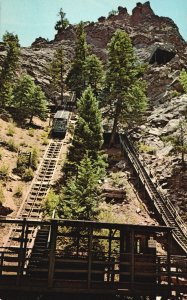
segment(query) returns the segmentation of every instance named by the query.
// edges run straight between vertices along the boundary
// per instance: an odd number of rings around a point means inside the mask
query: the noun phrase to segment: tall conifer
[[[36,86],[33,80],[29,75],[23,74],[19,79],[17,83],[13,92],[13,106],[16,108],[17,112],[17,117],[19,121],[24,120],[27,118],[31,119],[30,120],[30,124],[32,122],[33,116],[36,116],[42,119],[46,119],[48,110],[47,107],[47,101],[45,95],[42,90],[40,86]]]
[[[3,37],[3,41],[5,44],[6,51],[6,55],[0,69],[0,107],[4,108],[9,105],[10,105],[11,101],[12,93],[12,88],[14,84],[16,76],[16,72],[19,64],[20,48],[18,37],[18,36],[13,34],[13,33],[6,32]]]
[[[100,178],[97,168],[94,163],[89,157],[88,153],[86,153],[80,163],[78,167],[77,177],[71,177],[68,181],[67,186],[66,186],[62,195],[61,200],[59,204],[59,216],[62,218],[76,219],[85,220],[96,220],[99,210],[99,206],[100,194],[98,186],[98,182]]]
[[[76,35],[75,54],[70,71],[69,72],[66,81],[68,86],[71,90],[76,92],[76,97],[80,98],[81,95],[85,88],[84,68],[84,64],[87,56],[88,54],[88,48],[86,40],[86,35],[84,29],[84,23],[82,22],[81,21],[77,28]]]
[[[112,133],[111,136],[110,145],[114,144],[115,135],[118,129],[118,125],[122,123],[127,124],[130,122],[136,122],[140,115],[142,111],[144,111],[146,107],[147,99],[145,93],[145,82],[142,81],[141,76],[143,71],[143,67],[139,64],[134,54],[133,47],[130,39],[127,33],[118,29],[108,45],[108,67],[106,76],[107,96],[106,98],[108,103],[107,103],[110,107],[110,117],[113,121]]]
[[[69,153],[67,157],[69,163],[75,166],[79,164],[86,152],[88,152],[89,157],[94,160],[98,159],[99,152],[101,149],[103,142],[102,124],[101,113],[98,106],[98,102],[95,97],[90,87],[88,87],[82,96],[78,103],[78,114],[79,116],[75,128],[73,140],[69,150]]]
[[[103,65],[101,61],[96,55],[93,54],[88,56],[87,57],[84,64],[84,69],[85,85],[88,86],[90,85],[92,89],[94,94],[97,96],[103,87],[104,81],[104,72]]]
[[[49,66],[49,71],[51,78],[50,88],[52,93],[52,94],[57,93],[61,94],[60,95],[61,104],[63,104],[63,96],[65,88],[65,78],[66,70],[65,65],[66,63],[63,48],[61,45],[55,52],[54,55],[53,59]]]

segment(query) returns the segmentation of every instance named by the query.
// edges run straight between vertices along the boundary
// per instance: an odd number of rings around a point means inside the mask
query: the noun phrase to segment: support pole
[[[93,232],[93,228],[91,228],[93,227],[89,228],[88,233],[88,289],[90,289],[91,285],[91,273],[92,269],[91,271],[92,267],[91,269],[92,265],[92,242]]]
[[[48,278],[48,286],[50,289],[53,285],[54,274],[55,264],[55,257],[56,245],[57,231],[58,227],[57,220],[52,220],[51,223],[51,236],[50,243],[49,260]]]
[[[25,233],[26,224],[26,220],[24,217],[22,224],[22,228],[20,242],[20,247],[18,257],[18,269],[17,276],[16,285],[19,285],[24,265],[25,258],[24,257],[24,249]]]
[[[134,255],[135,257],[134,241],[134,229],[132,229],[131,232],[131,288],[133,292],[134,278],[135,265],[135,261],[134,257],[135,259]]]

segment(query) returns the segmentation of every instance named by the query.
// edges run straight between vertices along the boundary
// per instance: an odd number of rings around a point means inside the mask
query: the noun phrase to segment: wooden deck
[[[172,255],[172,229],[167,227],[101,223],[83,221],[61,220],[55,220],[44,222],[29,220],[6,220],[0,220],[0,227],[7,225],[16,226],[20,226],[20,236],[16,236],[10,246],[3,245],[0,249],[0,291],[3,292],[13,291],[18,292],[38,292],[42,293],[79,294],[122,295],[135,296],[170,296],[172,292],[176,294],[187,293],[187,256]],[[34,234],[33,238],[28,238],[30,231]],[[165,251],[164,255],[160,255],[161,248]]]

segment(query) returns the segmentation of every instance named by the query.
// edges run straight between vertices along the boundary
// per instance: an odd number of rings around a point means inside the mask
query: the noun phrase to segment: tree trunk
[[[184,151],[185,153],[184,148],[184,133],[183,124],[182,123],[180,124],[181,128],[181,155],[182,165],[185,165],[184,156]]]
[[[115,144],[115,140],[117,129],[119,118],[121,110],[121,108],[122,100],[120,99],[118,99],[116,106],[115,114],[114,119],[112,131],[110,140],[109,144],[109,148],[113,146]]]
[[[29,125],[33,124],[32,123],[33,117],[33,113],[30,117]]]
[[[118,122],[118,118],[117,115],[114,119],[112,131],[110,140],[109,144],[109,148],[110,148],[115,144],[115,140],[117,129]]]
[[[64,87],[63,72],[63,67],[61,63],[61,68],[60,72],[61,72],[60,76],[61,80],[61,105],[63,105],[63,101]]]

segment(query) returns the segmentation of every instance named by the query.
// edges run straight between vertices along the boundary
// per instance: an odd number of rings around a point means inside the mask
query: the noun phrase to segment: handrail
[[[187,253],[187,229],[184,222],[169,199],[164,196],[157,188],[154,184],[143,165],[140,160],[138,156],[137,152],[128,136],[119,134],[119,139],[124,151],[125,151],[133,166],[140,179],[144,185],[150,197],[153,201],[156,209],[161,216],[163,221],[167,226],[171,226],[171,218],[173,223],[176,225],[173,231],[173,236],[174,238],[185,252]],[[170,216],[170,221],[169,219]],[[184,241],[185,238],[185,243]]]
[[[48,236],[47,243],[47,248],[49,248],[50,243],[51,239],[51,236],[52,226],[50,225]],[[52,220],[56,218],[55,217],[56,209],[54,209],[52,213]]]
[[[181,226],[183,227],[181,228],[187,238],[187,227],[175,208],[173,204],[167,196],[163,195],[164,194],[160,191],[162,190],[158,191],[156,187],[154,186],[157,192],[164,202],[169,210],[171,211],[169,212],[172,212],[174,216],[177,223]],[[131,138],[128,137],[128,139],[132,147],[134,148],[134,146],[132,144]],[[157,181],[157,185],[160,190],[161,188],[161,187]],[[138,153],[138,155],[141,159],[143,157]]]

